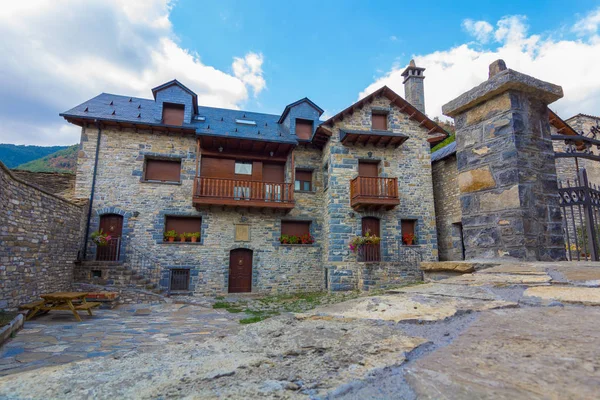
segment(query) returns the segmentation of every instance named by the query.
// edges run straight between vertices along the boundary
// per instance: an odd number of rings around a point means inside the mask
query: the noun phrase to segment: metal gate
[[[583,169],[579,171],[577,179],[573,182],[567,181],[564,184],[559,181],[559,186],[560,204],[562,212],[564,224],[565,240],[567,252],[567,256],[569,260],[580,260],[599,261],[600,253],[600,244],[597,239],[600,238],[600,191],[597,186],[590,184],[588,180],[587,171]]]
[[[190,269],[172,269],[171,274],[170,291],[189,291]]]

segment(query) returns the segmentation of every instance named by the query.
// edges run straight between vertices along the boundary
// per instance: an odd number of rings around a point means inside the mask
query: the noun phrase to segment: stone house
[[[459,183],[458,184],[457,152],[456,141],[432,153],[431,157],[439,254],[439,261],[456,261],[465,259],[465,247],[463,239]],[[549,110],[550,135],[563,135],[567,136],[600,134],[600,118],[583,114],[578,114],[563,121],[554,111]],[[600,184],[600,161],[583,158],[562,157],[558,156],[555,161],[557,179],[562,185],[568,181],[572,184],[577,179],[578,169],[585,168],[590,181],[596,185]],[[553,140],[552,144],[554,152],[565,154],[567,150],[564,140]],[[578,215],[574,214],[575,224],[580,225],[581,221]],[[597,149],[589,149],[592,154],[598,155]],[[570,237],[574,237],[573,232]]]
[[[400,251],[418,251],[425,260],[438,260],[430,155],[430,145],[446,137],[446,132],[424,114],[423,70],[412,63],[405,71],[406,100],[385,86],[325,121],[319,120],[324,110],[307,98],[288,104],[280,115],[199,106],[196,94],[175,79],[152,89],[153,99],[147,99],[103,93],[61,114],[69,122],[82,127],[74,197],[91,201],[81,267],[89,277],[104,273],[94,269],[94,260],[118,262],[155,280],[163,290],[201,294],[220,294],[230,292],[282,292],[363,289],[414,279],[418,273],[415,267],[401,263]],[[380,243],[358,253],[348,250],[351,238],[368,232],[381,237]],[[100,229],[112,236],[107,246],[97,247],[91,239],[91,233]],[[415,234],[415,246],[404,246],[402,234]],[[196,233],[197,242],[189,238],[179,239],[181,233]],[[172,242],[164,235],[173,230],[177,236]]]

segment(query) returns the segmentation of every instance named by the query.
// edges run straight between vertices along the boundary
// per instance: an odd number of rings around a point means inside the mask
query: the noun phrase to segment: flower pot
[[[174,242],[175,241],[175,237],[168,237],[168,242]]]
[[[180,236],[180,241],[182,242],[186,242],[186,237],[184,236]]]
[[[199,239],[195,237],[191,237],[191,242],[193,243],[197,242],[197,239]]]

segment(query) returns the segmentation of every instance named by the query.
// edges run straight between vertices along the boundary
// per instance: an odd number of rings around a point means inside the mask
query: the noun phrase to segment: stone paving
[[[600,392],[600,348],[597,344],[600,319],[600,264],[516,263],[500,266],[440,281],[393,290],[386,294],[363,297],[336,304],[329,304],[297,314],[285,314],[241,328],[235,321],[236,315],[219,314],[205,308],[176,309],[185,316],[179,322],[193,320],[203,313],[213,314],[206,322],[223,319],[232,325],[231,330],[204,335],[198,325],[191,331],[193,340],[174,339],[160,346],[156,332],[148,332],[143,319],[133,328],[120,328],[137,330],[150,345],[137,345],[136,349],[117,356],[93,356],[101,349],[84,349],[93,355],[88,360],[11,374],[0,378],[0,397],[42,399],[118,398],[287,399],[301,398],[328,399],[421,399],[455,398],[478,399],[498,398],[513,399],[590,399]],[[38,340],[19,339],[24,354],[24,344],[59,351],[64,343],[42,343]],[[92,345],[97,339],[91,334],[91,340],[83,337],[78,345]],[[128,326],[138,318],[131,309]],[[42,332],[31,332],[43,338]]]
[[[77,323],[70,312],[52,312],[26,322],[23,329],[0,349],[0,375],[5,375],[41,367],[106,356],[118,358],[134,350],[145,351],[171,343],[182,343],[197,342],[234,332],[240,328],[238,321],[245,314],[232,314],[225,311],[185,304],[162,304],[158,305],[125,305],[113,310],[95,310],[93,316],[81,314],[83,322]]]

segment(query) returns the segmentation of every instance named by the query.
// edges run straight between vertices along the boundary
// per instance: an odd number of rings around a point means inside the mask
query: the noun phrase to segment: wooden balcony
[[[350,191],[351,205],[355,210],[370,209],[391,209],[399,205],[398,182],[397,178],[369,177],[359,176],[350,181]]]
[[[216,205],[227,206],[267,208],[274,208],[290,210],[294,207],[294,201],[293,197],[294,189],[293,184],[233,179],[196,177],[194,182],[193,205],[198,206]]]

